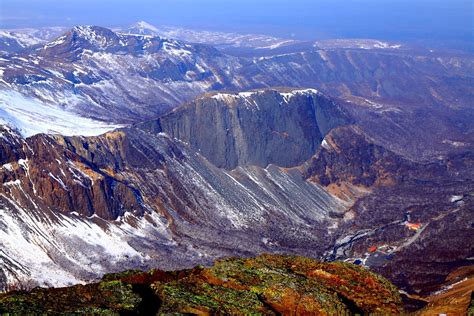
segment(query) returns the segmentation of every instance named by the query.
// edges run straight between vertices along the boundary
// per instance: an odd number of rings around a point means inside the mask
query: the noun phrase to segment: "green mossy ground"
[[[35,289],[29,292],[11,292],[0,296],[0,314],[22,315],[27,314],[72,315],[119,315],[192,314],[263,314],[267,315],[284,314],[346,314],[365,313],[392,314],[401,312],[401,301],[396,288],[383,278],[360,267],[343,263],[322,263],[302,257],[269,255],[262,255],[255,258],[245,259],[231,258],[217,261],[213,267],[171,272],[153,270],[148,272],[128,271],[116,274],[106,274],[99,283],[52,289]]]

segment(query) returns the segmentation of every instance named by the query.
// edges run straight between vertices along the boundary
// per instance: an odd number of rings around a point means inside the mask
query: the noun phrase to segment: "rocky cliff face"
[[[307,163],[306,176],[312,180],[327,186],[331,184],[341,185],[344,183],[350,183],[356,186],[372,187],[377,184],[392,183],[396,180],[389,177],[399,174],[404,172],[401,169],[404,162],[408,164],[409,162],[398,157],[383,147],[375,144],[356,126],[343,126],[333,130],[326,136],[322,142],[321,148],[315,156]]]
[[[155,122],[140,124],[141,128],[152,130],[156,132],[163,132],[188,144],[194,149],[198,151],[217,167],[232,169],[238,166],[255,165],[264,167],[271,163],[284,167],[296,166],[310,158],[320,145],[323,137],[334,127],[345,124],[350,120],[335,102],[314,90],[281,89],[280,91],[270,89],[241,93],[218,93],[200,98],[161,117]]]
[[[91,216],[95,214],[105,219],[114,219],[126,212],[139,213],[143,210],[138,201],[139,196],[137,191],[118,179],[99,169],[78,155],[66,149],[53,136],[38,135],[26,140],[11,131],[4,131],[4,146],[3,165],[1,173],[5,183],[1,189],[4,196],[9,196],[19,205],[25,207],[41,206],[56,212],[77,213],[82,216]],[[5,147],[8,143],[9,147]]]

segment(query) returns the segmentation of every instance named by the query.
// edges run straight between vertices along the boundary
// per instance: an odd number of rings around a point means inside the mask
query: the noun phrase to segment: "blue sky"
[[[345,37],[372,38],[404,40],[430,39],[451,40],[456,39],[473,40],[473,0],[279,0],[137,0],[133,1],[117,0],[0,0],[0,27],[7,28],[32,26],[93,24],[105,26],[127,25],[141,19],[156,25],[174,25],[204,29],[244,32],[266,33],[281,36],[293,36],[297,38],[309,39]]]

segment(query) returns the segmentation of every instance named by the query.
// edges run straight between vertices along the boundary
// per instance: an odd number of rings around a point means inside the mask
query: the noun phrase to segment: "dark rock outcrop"
[[[5,164],[18,160],[25,157],[21,149],[24,143],[23,139],[19,133],[9,127],[4,125],[0,125],[0,164],[4,165]]]

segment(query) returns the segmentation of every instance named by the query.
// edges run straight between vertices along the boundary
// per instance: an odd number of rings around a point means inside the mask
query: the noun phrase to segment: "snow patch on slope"
[[[29,34],[24,33],[15,31],[13,30],[0,30],[0,38],[6,38],[15,41],[19,44],[24,47],[31,46],[37,44],[41,42],[41,40]]]
[[[17,92],[13,91],[0,91],[0,124],[4,124],[16,127],[25,138],[40,133],[58,133],[64,135],[78,135],[89,136],[98,135],[122,126],[118,125],[113,125],[87,118],[82,117],[76,114],[61,108],[48,105],[32,98],[28,98]]]
[[[132,238],[144,237],[152,231],[156,234],[160,234],[169,244],[173,243],[165,231],[165,226],[157,214],[150,214],[150,220],[138,219],[136,227],[131,226],[121,219],[115,224],[104,223],[100,225],[92,220],[87,220],[71,215],[56,214],[53,221],[45,219],[40,222],[33,212],[25,210],[14,201],[2,195],[13,207],[4,206],[0,208],[0,266],[7,266],[12,262],[21,268],[15,270],[15,274],[7,275],[8,282],[15,283],[14,279],[21,283],[34,280],[41,286],[63,286],[80,283],[109,272],[107,267],[113,266],[123,261],[136,260],[140,261],[149,259],[148,255],[141,252],[132,247],[130,242]]]
[[[368,39],[333,39],[331,40],[326,40],[318,41],[313,44],[313,47],[325,49],[342,48],[363,49],[367,50],[374,49],[398,49],[402,48],[402,45],[398,43],[390,43],[376,40]]]

